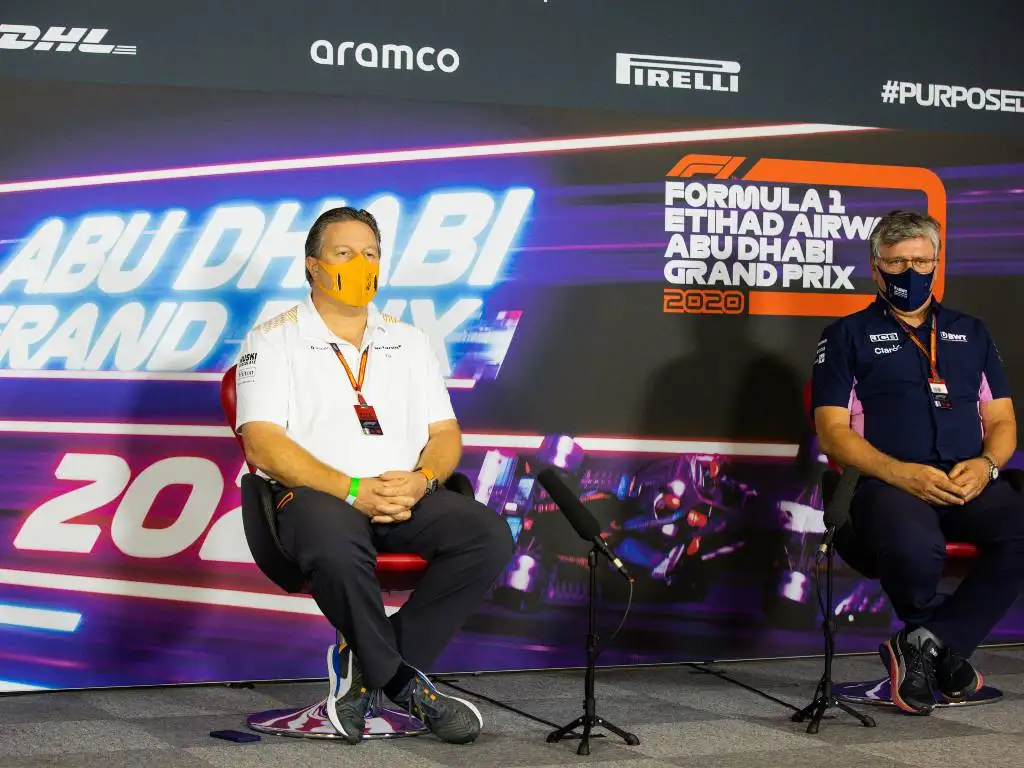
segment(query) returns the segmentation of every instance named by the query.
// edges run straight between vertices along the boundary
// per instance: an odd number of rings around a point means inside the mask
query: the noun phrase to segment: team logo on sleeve
[[[816,349],[814,365],[820,365],[824,363],[826,359],[826,354],[827,340],[823,339],[819,341]]]

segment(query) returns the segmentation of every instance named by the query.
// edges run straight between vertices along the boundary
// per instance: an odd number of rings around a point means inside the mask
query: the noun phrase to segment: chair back
[[[250,472],[242,477],[241,486],[243,527],[247,543],[254,560],[262,572],[275,584],[287,593],[306,592],[306,580],[297,564],[286,552],[280,539],[273,496],[269,482],[255,473],[255,468],[247,462]],[[221,405],[228,425],[234,431],[244,456],[244,445],[236,429],[236,367],[232,366],[222,378],[220,390]]]
[[[250,551],[258,567],[272,582],[288,593],[307,592],[308,585],[297,563],[287,554],[280,538],[275,506],[269,482],[255,473],[255,467],[247,462],[250,472],[241,478],[243,528]],[[408,590],[415,586],[427,563],[417,556],[402,554],[379,554],[377,566],[378,577],[384,590]],[[237,411],[236,388],[236,366],[232,366],[223,376],[220,389],[220,400],[226,421],[234,433],[244,456],[244,444],[235,427]],[[472,484],[467,475],[455,473],[445,482],[445,488],[470,498],[474,496]]]
[[[877,564],[860,544],[854,530],[854,526],[850,524],[837,531],[834,541],[835,548],[845,562],[861,574],[870,578],[877,578]],[[978,550],[975,545],[959,542],[946,542],[947,561],[946,575],[962,575],[966,565],[977,557]],[[842,468],[828,456],[829,467],[822,476],[822,499],[825,506],[829,504],[833,496]],[[1002,474],[1019,493],[1024,489],[1024,471],[1009,468]],[[812,429],[814,428],[813,412],[811,408],[811,382],[807,383],[804,392],[805,407]]]
[[[471,498],[475,496],[472,484],[468,477],[461,473],[456,472],[451,475],[444,485],[446,489],[464,496]]]
[[[221,381],[220,390],[220,401],[225,418],[235,437],[244,456],[244,444],[240,435],[236,429],[237,402],[236,395],[236,364],[226,371]],[[248,467],[250,472],[255,472],[255,468],[247,462]]]

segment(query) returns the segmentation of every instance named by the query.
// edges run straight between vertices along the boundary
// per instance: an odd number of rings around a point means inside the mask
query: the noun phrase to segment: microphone
[[[847,467],[841,474],[830,503],[825,508],[823,517],[826,528],[826,532],[818,551],[816,561],[820,563],[821,559],[827,552],[838,530],[844,526],[849,520],[849,510],[861,472],[853,467]]]
[[[537,474],[537,482],[547,491],[551,498],[579,536],[584,540],[594,545],[615,567],[626,579],[632,581],[632,577],[622,562],[611,550],[601,536],[600,526],[592,514],[551,468],[546,468]]]

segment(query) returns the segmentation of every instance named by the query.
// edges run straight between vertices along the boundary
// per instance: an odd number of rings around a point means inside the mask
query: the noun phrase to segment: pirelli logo
[[[615,82],[619,85],[728,93],[737,93],[739,89],[739,75],[742,67],[738,61],[704,59],[673,56],[626,53],[616,53]]]

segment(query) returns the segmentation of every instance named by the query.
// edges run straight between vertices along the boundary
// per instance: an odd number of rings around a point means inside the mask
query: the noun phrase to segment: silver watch
[[[990,480],[993,481],[997,480],[999,476],[999,470],[998,466],[990,457],[986,455],[982,455],[982,458],[986,460],[990,464],[989,474]]]

